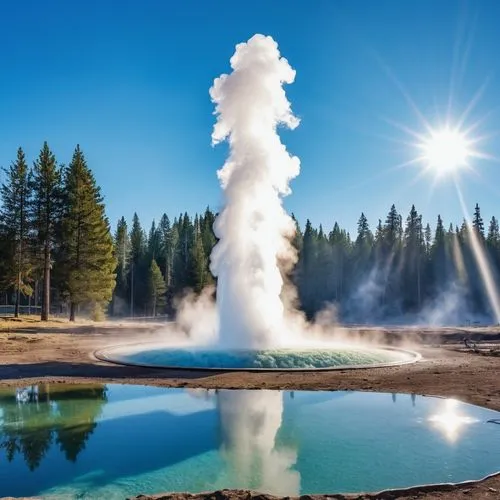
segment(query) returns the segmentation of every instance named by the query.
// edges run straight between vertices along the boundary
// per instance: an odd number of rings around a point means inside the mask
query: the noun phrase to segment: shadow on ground
[[[106,364],[76,363],[57,361],[49,361],[45,362],[20,364],[6,364],[0,365],[0,380],[16,380],[25,378],[52,377],[99,378],[122,379],[198,379],[208,377],[212,377],[219,374],[219,372],[209,371],[193,371],[146,368]]]

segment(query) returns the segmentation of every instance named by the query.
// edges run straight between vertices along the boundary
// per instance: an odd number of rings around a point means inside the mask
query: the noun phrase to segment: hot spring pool
[[[446,399],[399,394],[340,392],[190,390],[118,385],[47,385],[13,389],[0,389],[0,494],[10,496],[42,495],[46,498],[92,498],[121,499],[143,493],[170,491],[200,492],[225,488],[246,488],[282,495],[367,491],[405,487],[426,483],[453,482],[477,479],[500,470],[500,425],[487,421],[499,418],[500,413]]]
[[[116,363],[152,367],[217,370],[322,370],[375,367],[397,365],[415,362],[421,357],[418,353],[404,350],[386,347],[360,347],[352,346],[329,348],[248,350],[227,350],[211,348],[184,347],[179,348],[144,343],[139,344],[109,347],[94,353],[99,359]]]

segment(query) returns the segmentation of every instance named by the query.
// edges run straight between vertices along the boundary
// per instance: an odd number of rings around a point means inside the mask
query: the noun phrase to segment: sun
[[[421,159],[428,168],[433,170],[439,175],[449,174],[468,166],[468,161],[473,152],[470,148],[470,143],[465,134],[456,129],[447,127],[430,131],[428,135],[419,146],[422,151],[422,155]]]

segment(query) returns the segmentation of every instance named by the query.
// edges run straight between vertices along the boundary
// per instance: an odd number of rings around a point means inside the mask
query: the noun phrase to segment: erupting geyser
[[[295,72],[285,58],[281,57],[277,44],[271,37],[258,34],[245,43],[238,44],[230,61],[232,72],[216,78],[210,92],[217,118],[212,135],[213,145],[228,140],[230,155],[218,174],[224,194],[224,206],[215,223],[214,230],[219,240],[211,255],[211,272],[218,278],[216,312],[206,293],[195,300],[185,300],[178,311],[177,322],[190,332],[191,344],[181,346],[146,344],[109,348],[97,353],[98,358],[119,363],[158,367],[245,370],[303,370],[390,365],[414,362],[419,354],[390,348],[336,345],[306,342],[302,339],[305,329],[314,330],[297,312],[286,307],[282,300],[283,274],[290,270],[296,261],[296,253],[290,242],[297,227],[282,205],[282,198],[290,193],[289,182],[300,173],[300,160],[288,153],[277,132],[279,125],[293,130],[300,122],[293,114],[282,86],[294,82]],[[205,332],[216,333],[217,341],[207,346]]]
[[[224,346],[252,348],[275,347],[283,344],[284,328],[284,307],[280,296],[283,284],[278,262],[293,262],[296,257],[289,240],[295,229],[295,224],[282,207],[282,197],[290,193],[289,182],[300,173],[299,158],[289,155],[277,132],[279,124],[294,129],[300,122],[293,114],[282,85],[294,82],[295,73],[286,59],[280,56],[277,43],[270,37],[257,34],[246,43],[238,44],[230,62],[233,72],[228,75],[224,74],[215,80],[209,94],[216,105],[217,120],[212,135],[213,145],[228,139],[230,151],[228,159],[218,174],[224,192],[225,206],[216,221],[214,229],[219,241],[211,254],[211,272],[218,278],[217,303],[219,322],[219,339]]]

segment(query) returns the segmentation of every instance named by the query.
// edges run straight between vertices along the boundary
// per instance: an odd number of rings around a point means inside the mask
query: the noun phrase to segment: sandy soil
[[[43,382],[64,383],[89,383],[93,381],[182,387],[223,388],[363,390],[370,391],[397,392],[447,396],[500,411],[500,328],[441,329],[437,331],[420,329],[377,329],[379,336],[383,336],[388,344],[395,344],[408,339],[423,355],[422,361],[412,365],[364,370],[342,370],[326,372],[260,373],[229,372],[225,373],[203,372],[189,372],[118,366],[96,360],[93,355],[94,350],[107,345],[157,340],[159,328],[166,337],[174,335],[165,331],[165,325],[137,324],[111,324],[53,325],[44,328],[23,325],[16,331],[9,327],[10,332],[0,332],[0,385],[16,385]],[[479,483],[443,488],[419,488],[403,491],[345,497],[364,499],[372,498],[439,499],[454,500],[463,496],[476,499],[500,499],[500,475]],[[265,498],[265,496],[249,492],[217,492],[204,497],[216,499],[230,498],[245,499]],[[462,341],[464,337],[476,344],[476,350],[465,348]],[[199,500],[196,496],[174,495],[160,497]],[[367,335],[372,329],[364,329]],[[340,495],[329,498],[345,498]]]

